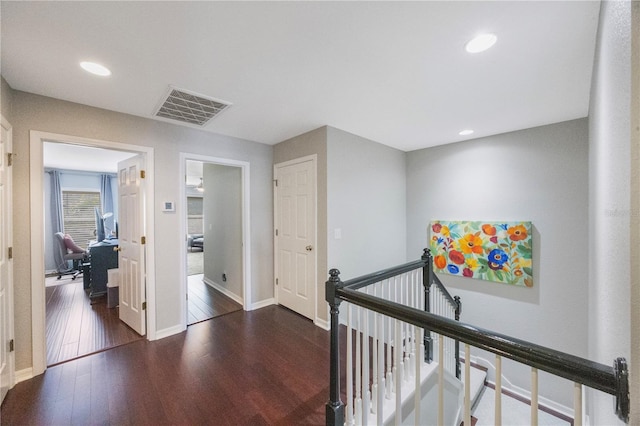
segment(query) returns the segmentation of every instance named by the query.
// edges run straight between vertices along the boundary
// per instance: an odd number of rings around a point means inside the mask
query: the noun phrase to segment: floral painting
[[[531,222],[490,222],[468,221],[445,221],[439,220],[431,222],[431,238],[430,243],[431,251],[434,257],[434,271],[454,275],[529,287],[533,287]]]

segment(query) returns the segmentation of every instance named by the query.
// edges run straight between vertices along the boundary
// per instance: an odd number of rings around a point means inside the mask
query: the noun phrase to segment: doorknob
[[[122,250],[121,247],[114,247],[113,250],[114,252],[118,252]]]
[[[309,246],[306,246],[306,250],[308,251],[312,251],[312,249],[313,249],[311,245],[307,245]]]

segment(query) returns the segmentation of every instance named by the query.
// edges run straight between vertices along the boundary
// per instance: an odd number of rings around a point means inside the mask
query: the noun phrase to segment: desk
[[[119,245],[117,238],[111,240],[107,240],[89,245],[88,249],[90,258],[90,287],[89,297],[92,298],[106,294],[108,277],[107,270],[118,267],[118,252],[113,250]]]

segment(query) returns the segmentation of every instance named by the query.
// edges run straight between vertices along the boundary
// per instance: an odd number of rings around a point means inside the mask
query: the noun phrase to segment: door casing
[[[187,252],[186,239],[187,233],[186,190],[184,182],[186,174],[186,160],[199,161],[206,163],[237,167],[241,167],[242,207],[242,239],[243,297],[243,310],[248,311],[262,307],[252,303],[251,290],[252,286],[251,271],[250,196],[250,163],[244,161],[180,152],[180,163],[179,178],[182,183],[180,187],[180,205],[179,212],[180,216],[181,254],[180,258],[181,284],[181,326],[183,330],[187,328],[188,307],[186,298],[187,292],[187,275],[186,271],[187,265]]]
[[[147,340],[156,340],[156,312],[155,307],[156,291],[155,286],[154,207],[154,148],[94,139],[31,130],[30,135],[30,188],[31,256],[32,358],[32,367],[31,376],[42,374],[46,369],[45,302],[45,288],[42,279],[37,278],[45,276],[44,257],[44,227],[43,172],[43,145],[45,141],[102,148],[137,153],[145,156],[146,172],[145,203],[147,207],[145,214],[145,231],[147,242],[147,260],[146,264],[147,272],[146,286],[147,314]]]

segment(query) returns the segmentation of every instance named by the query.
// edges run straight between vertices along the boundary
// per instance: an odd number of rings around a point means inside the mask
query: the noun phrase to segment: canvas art
[[[436,272],[509,284],[529,287],[533,287],[532,258],[532,243],[531,222],[490,222],[468,221],[448,221],[438,220],[431,222],[431,235],[430,246],[433,257],[434,271]]]

